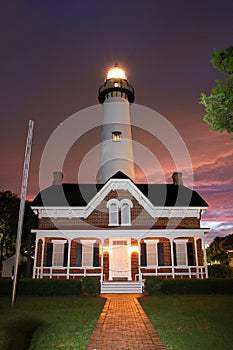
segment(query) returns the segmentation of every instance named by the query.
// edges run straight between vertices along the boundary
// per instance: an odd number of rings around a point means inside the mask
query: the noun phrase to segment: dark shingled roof
[[[73,206],[82,207],[87,205],[96,194],[105,184],[62,184],[60,185],[53,185],[41,191],[36,197],[31,204],[31,206],[59,206]],[[184,186],[179,186],[171,184],[135,184],[140,191],[149,199],[154,206],[162,207],[164,206],[173,207],[171,206],[207,207],[208,205],[202,197],[196,192]],[[110,179],[129,179],[125,174],[118,172]]]

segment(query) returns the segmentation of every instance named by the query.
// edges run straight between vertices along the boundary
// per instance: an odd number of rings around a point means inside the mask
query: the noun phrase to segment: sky
[[[209,94],[217,79],[227,78],[212,66],[210,60],[214,49],[221,50],[233,44],[233,24],[232,20],[233,4],[230,0],[217,1],[149,0],[104,0],[34,1],[29,1],[2,1],[0,15],[0,41],[1,45],[0,66],[1,169],[0,174],[0,189],[20,194],[25,146],[29,118],[35,121],[27,197],[30,201],[39,191],[39,181],[40,163],[43,151],[54,130],[75,113],[98,103],[97,97],[98,89],[105,79],[108,68],[118,62],[125,70],[129,81],[136,91],[136,104],[147,107],[159,113],[170,122],[182,139],[191,158],[194,177],[194,189],[198,191],[209,204],[209,208],[203,217],[203,226],[212,228],[208,236],[209,241],[216,236],[233,233],[233,143],[231,135],[212,132],[209,125],[202,121],[204,109],[198,102],[201,91]],[[76,182],[78,177],[81,182],[91,182],[98,166],[98,161],[85,163],[86,155],[100,143],[101,127],[97,125],[78,138],[68,153],[62,170],[64,174],[64,182]],[[163,170],[165,181],[171,183],[172,171],[177,170],[184,172],[184,186],[188,169],[174,169],[174,163],[165,145],[142,129],[133,126],[133,137],[141,145],[152,152]],[[143,173],[150,182],[160,182],[157,169],[148,162],[143,169]],[[145,181],[145,177],[138,171],[136,175],[137,182]],[[82,163],[82,175],[79,177],[79,167]],[[47,182],[48,187],[52,180],[52,173]],[[130,116],[134,125],[134,115]],[[152,126],[156,126],[156,117]]]

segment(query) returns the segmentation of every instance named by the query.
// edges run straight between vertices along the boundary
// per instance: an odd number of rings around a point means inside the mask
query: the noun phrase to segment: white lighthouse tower
[[[112,176],[119,171],[123,172],[127,176],[134,181],[134,165],[132,137],[130,118],[130,112],[129,105],[134,102],[135,97],[133,88],[128,82],[125,72],[117,64],[108,71],[106,82],[100,87],[98,98],[100,103],[103,104],[103,119],[102,134],[100,154],[100,163],[98,175],[98,183],[104,183]]]

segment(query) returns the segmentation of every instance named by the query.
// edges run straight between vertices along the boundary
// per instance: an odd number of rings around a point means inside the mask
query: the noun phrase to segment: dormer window
[[[131,224],[131,209],[133,206],[132,202],[128,199],[124,199],[120,201],[116,199],[110,199],[107,204],[107,208],[109,208],[109,226],[117,226],[121,224],[121,226],[130,226]],[[120,217],[120,224],[119,222],[119,216]]]
[[[112,140],[115,142],[120,142],[121,141],[121,137],[122,133],[119,131],[115,131],[113,132],[112,133]]]
[[[120,202],[121,212],[121,224],[122,226],[126,226],[131,225],[131,209],[133,206],[132,202],[130,200],[126,199],[125,199]]]
[[[109,209],[109,226],[118,226],[119,224],[119,201],[115,199],[111,199],[107,204],[107,206]]]

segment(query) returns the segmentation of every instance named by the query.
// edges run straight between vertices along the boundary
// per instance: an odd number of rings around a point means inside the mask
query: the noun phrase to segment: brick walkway
[[[165,349],[151,323],[136,298],[142,295],[128,294],[112,294],[110,295],[104,295],[107,299],[104,307],[93,333],[85,350],[154,350],[165,350]]]

